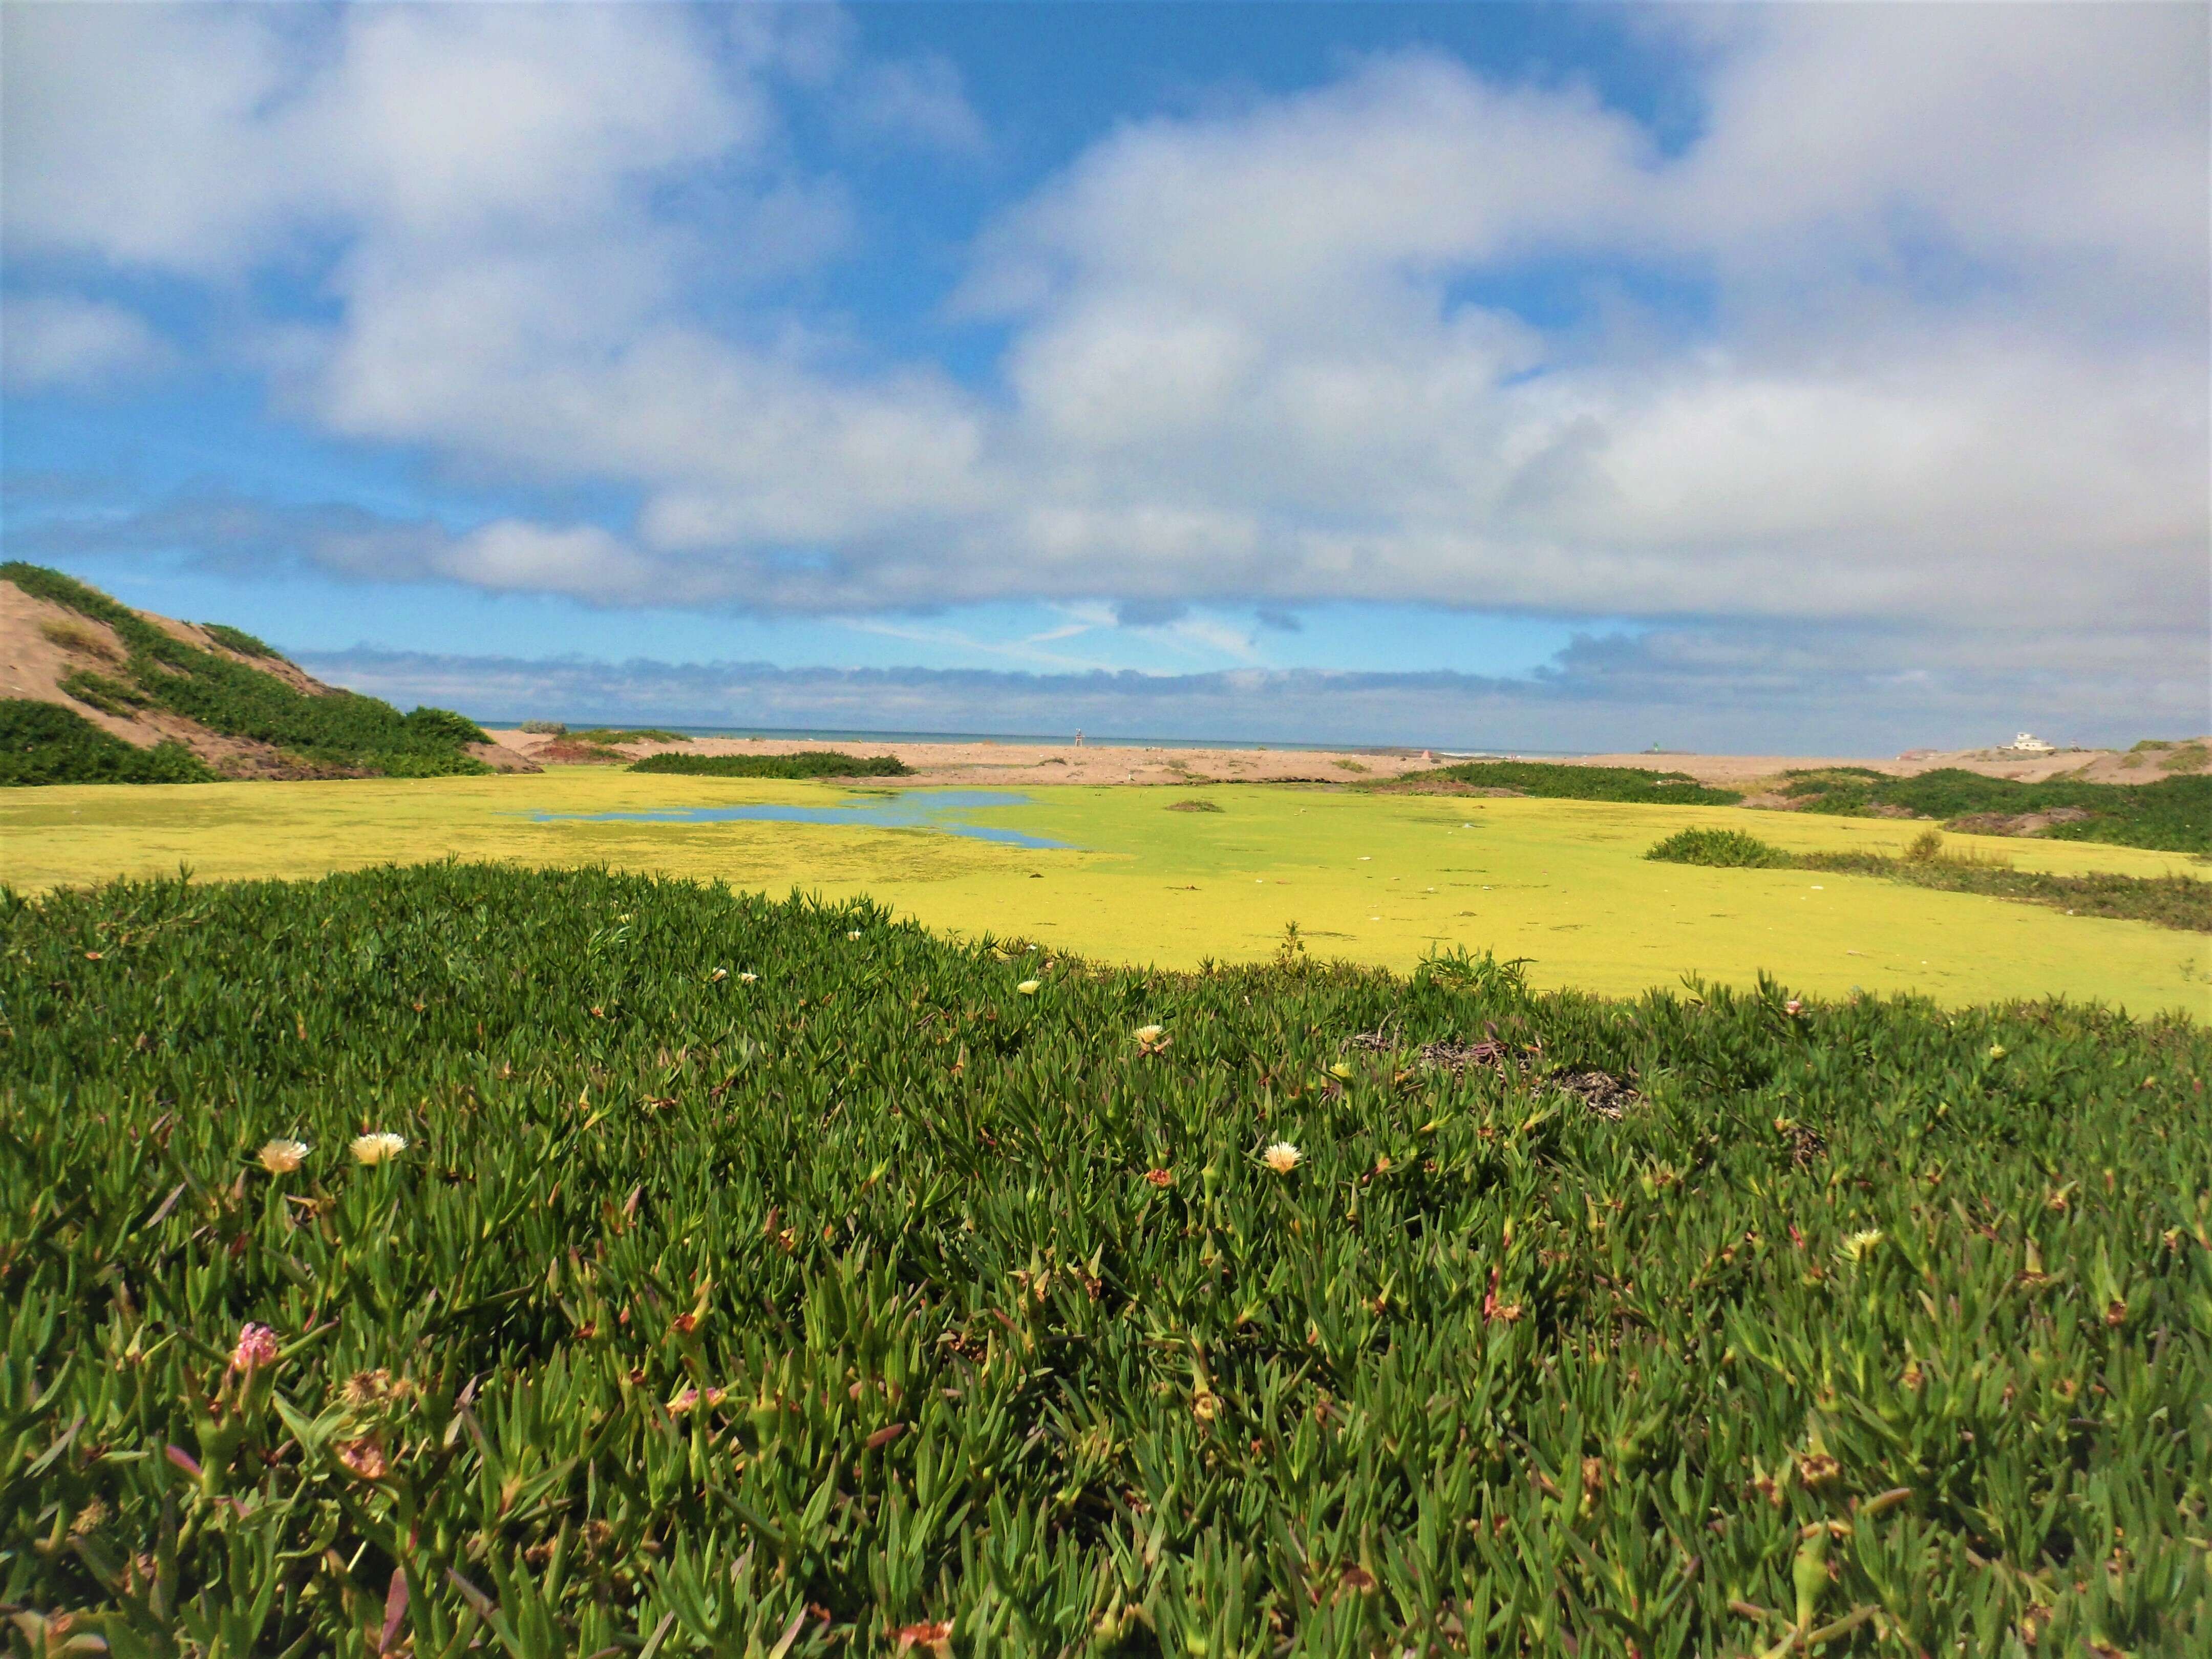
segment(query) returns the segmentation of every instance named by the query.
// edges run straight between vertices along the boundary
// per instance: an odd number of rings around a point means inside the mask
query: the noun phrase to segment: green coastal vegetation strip
[[[644,742],[683,743],[692,741],[687,735],[662,728],[624,728],[595,727],[566,733],[570,741],[610,745]]]
[[[1467,763],[1405,773],[1382,789],[1423,784],[1460,784],[1482,788],[1507,790],[1533,797],[1631,803],[1684,805],[1735,805],[1742,799],[1741,793],[1703,785],[1686,774],[1627,768],[1587,766],[1525,761],[1489,761]]]
[[[664,753],[647,757],[629,767],[632,772],[734,778],[808,779],[848,776],[905,776],[912,770],[895,756],[860,757],[836,750],[806,750],[786,754],[706,755]]]
[[[183,1652],[1123,1653],[2024,1653],[2208,1651],[2212,1394],[2212,1042],[2199,1026],[2056,1003],[1960,1012],[1870,998],[1798,1006],[1773,985],[1613,1002],[1527,988],[1488,959],[1437,961],[1413,977],[1295,965],[1183,976],[1097,969],[892,924],[880,910],[604,873],[449,865],[210,889],[174,882],[64,892],[0,911],[0,1598],[128,1655]]]
[[[50,569],[19,562],[0,562],[0,580],[112,629],[127,653],[126,661],[100,670],[77,670],[64,677],[60,689],[89,707],[122,716],[153,708],[186,717],[215,733],[269,744],[309,769],[330,774],[425,776],[488,771],[464,746],[486,741],[486,733],[462,715],[428,707],[404,714],[380,700],[341,690],[320,696],[302,692],[272,674],[182,642],[98,591]],[[25,763],[30,769],[50,773],[92,751],[70,740]],[[17,781],[108,781],[110,775],[76,773]]]
[[[1792,773],[1779,791],[1800,810],[1823,813],[1902,815],[1938,820],[1962,831],[2027,834],[2051,839],[2094,842],[2194,853],[2212,852],[2212,775],[2173,775],[2145,784],[2104,784],[2063,779],[2033,783],[1987,776],[1959,769],[1940,769],[1910,777],[1894,777],[1856,767]],[[2034,824],[2016,822],[2029,817],[2045,820]]]
[[[164,783],[210,781],[218,775],[182,744],[167,741],[143,750],[117,738],[72,710],[34,699],[0,699],[0,787],[94,782]]]
[[[218,623],[204,623],[198,625],[204,633],[228,648],[246,656],[283,660],[282,654],[256,636],[239,629]]]
[[[2106,872],[2064,874],[2014,870],[2001,860],[1948,853],[1938,831],[1923,831],[1901,856],[1872,852],[1788,852],[1746,832],[1690,827],[1654,845],[1645,856],[1652,860],[1714,867],[1808,870],[1874,876],[1942,890],[1972,893],[2043,904],[2081,915],[2142,921],[2189,931],[2212,932],[2212,882],[2179,872],[2146,878]]]

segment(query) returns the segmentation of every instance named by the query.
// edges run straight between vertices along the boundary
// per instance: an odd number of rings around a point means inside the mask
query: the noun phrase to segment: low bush
[[[218,623],[204,623],[199,625],[203,632],[227,648],[247,657],[283,660],[281,653],[256,636],[241,629]]]
[[[835,750],[808,750],[786,754],[697,755],[662,753],[647,757],[630,765],[633,772],[719,777],[803,779],[844,776],[905,776],[913,770],[894,756],[859,757]]]
[[[519,730],[526,734],[559,736],[566,735],[568,730],[565,723],[554,720],[526,720],[520,723]]]
[[[1909,777],[1893,777],[1857,768],[1790,773],[1779,791],[1801,810],[1828,813],[1903,815],[1953,823],[1971,818],[1977,832],[2028,833],[2049,839],[2090,841],[2177,851],[2212,852],[2212,775],[2171,775],[2147,784],[2103,784],[2066,778],[2029,783],[1948,767]],[[2011,830],[2012,821],[2044,818],[2033,825]]]
[[[1788,866],[1791,860],[1786,853],[1743,831],[1689,827],[1655,844],[1644,855],[1649,860],[1681,864],[1726,867],[1777,868]]]
[[[945,941],[866,905],[783,902],[612,873],[443,866],[212,889],[170,881],[63,893],[0,908],[0,1585],[21,1643],[147,1653],[867,1654],[945,1644],[964,1653],[1976,1653],[2212,1650],[2203,1538],[2212,1486],[2212,1221],[2205,1031],[2063,1004],[1958,1011],[1876,997],[1799,1006],[1774,985],[1614,1002],[1530,991],[1509,963],[1442,959],[1413,981],[1334,966],[1170,977]]]
[[[185,745],[169,741],[143,750],[122,740],[70,709],[41,700],[0,700],[0,787],[89,782],[169,783],[213,781],[217,775]]]
[[[687,735],[662,728],[638,728],[633,729],[599,727],[570,733],[574,740],[605,745],[638,743],[687,743],[692,741]]]
[[[2062,908],[2070,914],[2141,921],[2189,931],[2212,932],[2212,882],[2179,873],[2148,878],[2106,873],[2069,875],[2014,870],[2007,860],[1978,852],[1947,852],[1940,832],[1923,830],[1898,855],[1872,851],[1790,853],[1739,831],[1692,827],[1659,842],[1646,852],[1647,860],[1695,866],[1819,871],[1887,878],[1929,888],[2005,898]]]
[[[1686,774],[1631,768],[1590,766],[1528,761],[1480,761],[1404,773],[1386,787],[1424,783],[1455,782],[1479,787],[1504,789],[1534,797],[1640,803],[1732,805],[1741,800],[1741,793],[1704,786]]]

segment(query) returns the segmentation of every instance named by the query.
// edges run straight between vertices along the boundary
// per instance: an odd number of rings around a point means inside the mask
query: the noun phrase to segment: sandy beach
[[[620,744],[628,759],[664,750],[703,755],[786,753],[827,747],[862,754],[892,754],[915,770],[908,785],[1045,783],[1164,786],[1231,782],[1375,783],[1474,757],[1440,750],[1285,749],[1263,746],[1204,748],[1152,747],[988,740],[963,742],[713,737],[681,742]],[[1790,770],[1857,765],[1901,776],[1948,766],[2029,781],[2079,774],[2100,781],[2150,781],[2163,775],[2154,764],[2110,750],[2067,749],[2040,755],[1991,750],[1954,751],[1911,750],[1893,757],[1627,753],[1574,757],[1565,763],[1634,767],[1687,774],[1703,782],[1750,790]],[[504,727],[490,732],[496,744],[534,760],[561,761],[560,738]]]

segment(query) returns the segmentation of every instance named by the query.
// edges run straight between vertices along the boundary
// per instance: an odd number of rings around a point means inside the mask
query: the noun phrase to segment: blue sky
[[[970,717],[990,674],[1014,725],[1115,724],[1095,674],[1147,676],[1122,725],[1303,720],[1336,736],[1596,749],[1647,741],[1880,750],[2002,736],[2029,722],[2087,741],[2206,725],[2206,15],[2198,6],[1615,9],[1601,5],[913,5],[9,9],[0,243],[0,520],[11,554],[66,567],[149,609],[244,625],[348,684],[517,714],[580,696],[712,724],[852,714],[820,670],[903,674],[903,725]]]

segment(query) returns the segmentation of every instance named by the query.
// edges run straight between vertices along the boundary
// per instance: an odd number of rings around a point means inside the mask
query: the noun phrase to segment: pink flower
[[[276,1334],[267,1325],[249,1322],[241,1326],[230,1362],[232,1370],[246,1371],[272,1364],[279,1356]]]
[[[1785,1014],[1790,1017],[1796,1017],[1802,1012],[1802,1005],[1800,1000],[1793,998],[1786,1000],[1784,1005]]]

